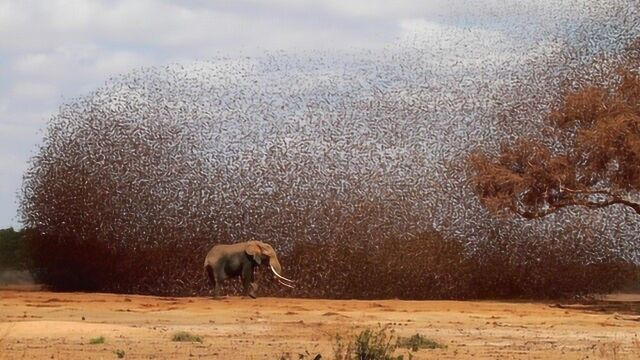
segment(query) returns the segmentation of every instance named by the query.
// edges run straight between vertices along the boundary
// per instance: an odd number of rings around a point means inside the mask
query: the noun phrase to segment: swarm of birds
[[[24,224],[42,234],[56,234],[81,242],[101,242],[110,248],[140,250],[178,244],[202,249],[215,243],[241,241],[252,237],[270,242],[284,255],[300,243],[322,246],[347,243],[359,248],[374,247],[382,240],[410,238],[434,230],[447,239],[461,240],[468,255],[490,247],[493,239],[510,239],[508,248],[518,252],[520,241],[574,242],[580,245],[587,263],[613,257],[640,262],[638,241],[639,219],[620,208],[592,212],[574,208],[535,222],[495,218],[482,207],[469,185],[466,162],[469,153],[478,149],[496,152],[501,142],[523,135],[544,139],[548,127],[545,118],[565,90],[614,81],[616,68],[624,59],[626,48],[640,36],[640,4],[636,1],[505,1],[488,6],[474,5],[434,22],[416,22],[414,31],[384,50],[339,52],[277,53],[248,58],[226,58],[140,69],[111,79],[94,92],[64,104],[50,122],[44,140],[25,175],[20,209]],[[342,264],[344,273],[359,271],[350,264]],[[523,253],[521,261],[532,261]]]

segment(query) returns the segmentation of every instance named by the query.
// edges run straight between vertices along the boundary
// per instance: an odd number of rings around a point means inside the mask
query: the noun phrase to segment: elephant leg
[[[215,278],[217,278],[216,273],[212,267],[210,266],[205,266],[205,272],[209,281],[210,285],[213,286],[214,290],[214,297],[218,296],[217,293],[219,290],[219,280]]]
[[[219,298],[221,295],[222,285],[222,281],[226,279],[226,275],[223,270],[219,270],[221,271],[215,271],[214,274],[214,283],[215,281],[214,288],[214,297]]]
[[[252,298],[256,298],[256,293],[257,285],[254,281],[254,269],[252,264],[245,264],[243,268],[242,275],[242,279],[244,290],[245,295],[249,296]]]
[[[221,287],[219,281],[216,281],[215,285],[214,286],[214,297],[220,297],[221,291]]]

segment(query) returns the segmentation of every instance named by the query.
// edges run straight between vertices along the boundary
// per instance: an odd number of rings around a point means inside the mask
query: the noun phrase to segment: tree
[[[627,58],[613,85],[603,84],[586,86],[576,91],[568,92],[559,106],[548,115],[548,123],[558,134],[547,139],[522,138],[510,144],[503,144],[496,155],[480,152],[474,153],[470,159],[472,179],[476,192],[484,205],[494,212],[503,214],[514,213],[528,219],[540,218],[567,207],[580,206],[594,209],[617,205],[626,206],[640,215],[640,202],[638,195],[640,188],[640,83],[638,51],[640,40],[629,49]]]
[[[27,257],[24,239],[25,230],[16,231],[12,228],[7,228],[5,229],[0,229],[0,270],[11,269],[23,269],[27,267]]]

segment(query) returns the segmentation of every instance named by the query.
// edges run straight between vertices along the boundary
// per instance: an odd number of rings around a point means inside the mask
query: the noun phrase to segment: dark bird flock
[[[111,79],[91,93],[63,104],[50,122],[44,138],[25,175],[20,206],[24,224],[44,238],[56,237],[62,243],[99,243],[121,254],[159,247],[193,247],[195,260],[213,243],[229,243],[254,238],[270,242],[281,253],[291,252],[298,243],[320,246],[347,243],[359,248],[375,247],[380,241],[410,239],[428,231],[462,242],[469,257],[480,250],[511,251],[519,262],[538,261],[525,251],[546,242],[549,248],[563,249],[567,257],[578,257],[587,264],[607,259],[640,262],[639,218],[622,208],[593,211],[572,208],[539,221],[496,218],[483,208],[469,185],[466,160],[473,150],[496,151],[502,143],[523,134],[542,138],[548,129],[544,119],[565,90],[615,81],[615,68],[624,60],[625,50],[640,34],[640,3],[636,1],[500,1],[461,6],[432,22],[415,21],[397,43],[384,49],[293,53],[277,52],[257,56],[221,58],[140,69]],[[173,269],[170,279],[184,279],[186,273]]]

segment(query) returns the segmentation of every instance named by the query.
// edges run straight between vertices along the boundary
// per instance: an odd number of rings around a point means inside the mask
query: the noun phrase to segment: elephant
[[[293,288],[293,281],[281,275],[282,269],[277,257],[275,250],[268,244],[260,241],[253,240],[234,244],[220,244],[213,246],[205,257],[204,266],[205,272],[214,289],[214,297],[220,297],[221,282],[229,278],[240,276],[244,287],[244,294],[252,298],[256,298],[257,285],[254,279],[254,268],[260,265],[268,265],[273,273],[281,284],[288,287]]]

